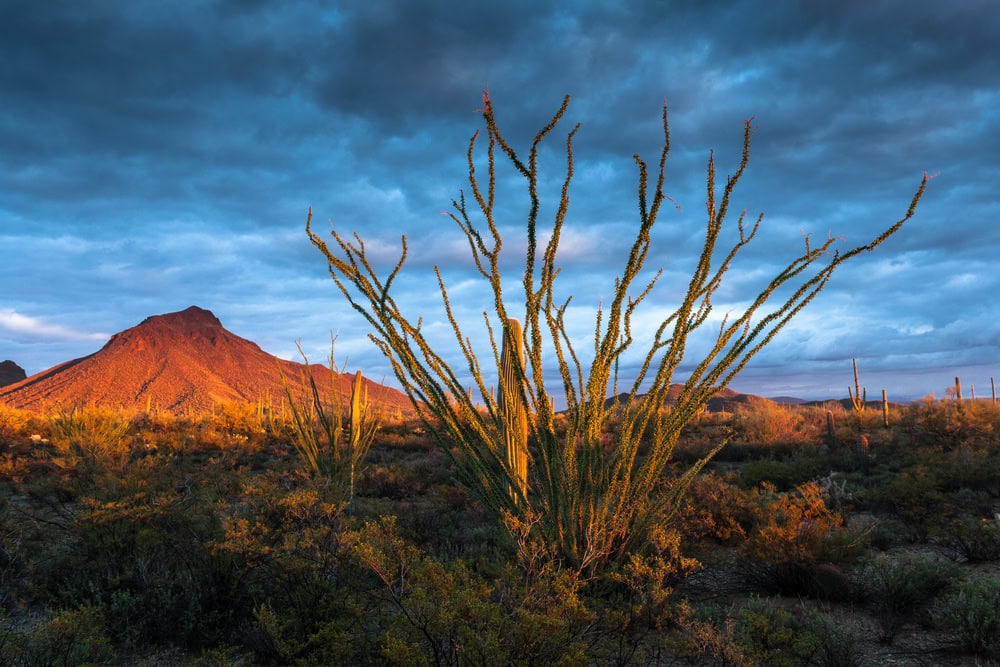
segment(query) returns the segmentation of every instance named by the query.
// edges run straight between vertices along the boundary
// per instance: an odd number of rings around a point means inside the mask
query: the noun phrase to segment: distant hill
[[[710,412],[732,412],[755,401],[770,402],[778,402],[774,399],[770,399],[751,394],[744,394],[728,388],[722,388],[707,402],[706,409]],[[683,384],[672,384],[664,403],[669,406],[676,402],[678,396],[683,388]],[[624,402],[629,396],[623,393],[616,398],[607,399],[609,404],[615,400]],[[792,403],[798,400],[785,397],[784,402]]]
[[[26,378],[26,371],[14,362],[10,360],[6,360],[0,363],[0,387],[16,383]]]
[[[257,345],[226,330],[213,312],[192,306],[182,311],[149,317],[138,325],[116,334],[96,353],[58,365],[8,386],[0,386],[0,401],[17,408],[37,410],[55,406],[68,407],[92,404],[139,409],[150,406],[175,412],[200,412],[226,402],[253,402],[268,395],[277,406],[285,397],[281,374],[285,376],[294,390],[301,391],[300,382],[305,365],[277,358],[265,352]],[[413,412],[409,399],[401,392],[367,380],[369,400],[390,409]],[[321,388],[331,386],[328,368],[312,363],[309,368]],[[348,394],[353,376],[345,374],[336,376],[334,384],[342,395]]]
[[[789,405],[798,405],[807,402],[803,399],[789,396],[776,396],[774,397],[768,397],[772,402]]]

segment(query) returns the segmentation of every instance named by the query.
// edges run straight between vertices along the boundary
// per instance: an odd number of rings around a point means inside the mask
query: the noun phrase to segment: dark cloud
[[[718,309],[736,311],[802,248],[803,237],[843,236],[842,249],[867,241],[903,215],[923,171],[937,174],[915,219],[881,249],[842,270],[808,312],[742,373],[741,388],[812,396],[841,391],[851,356],[900,395],[939,391],[959,368],[985,375],[1000,358],[993,303],[999,154],[1000,17],[986,1],[949,6],[888,0],[862,3],[726,2],[465,3],[438,1],[340,3],[209,0],[172,4],[12,0],[0,7],[0,157],[0,285],[0,352],[33,372],[94,350],[96,340],[153,314],[198,305],[211,309],[233,330],[286,357],[300,337],[312,358],[326,356],[330,329],[340,332],[337,347],[374,376],[390,369],[364,337],[365,325],[345,306],[302,230],[311,205],[316,230],[360,231],[381,264],[392,265],[404,232],[412,248],[401,296],[422,312],[440,312],[431,266],[441,266],[457,309],[474,322],[490,299],[474,286],[464,239],[444,212],[468,185],[466,156],[487,85],[502,128],[522,156],[567,93],[573,96],[568,114],[540,151],[543,226],[550,225],[565,170],[564,138],[576,122],[575,178],[562,255],[561,292],[575,295],[572,328],[585,348],[596,304],[609,296],[637,225],[635,152],[655,167],[663,137],[660,110],[669,105],[672,147],[665,188],[679,207],[665,206],[650,263],[666,270],[650,303],[668,309],[684,288],[704,231],[705,167],[713,150],[720,188],[739,163],[744,119],[754,119],[751,165],[731,201],[733,213],[765,214],[760,236],[733,267],[732,280],[718,295]],[[497,215],[515,266],[525,247],[522,228],[528,210],[522,178],[505,167],[499,171]],[[480,138],[475,168],[486,171]],[[519,285],[512,268],[508,295]]]

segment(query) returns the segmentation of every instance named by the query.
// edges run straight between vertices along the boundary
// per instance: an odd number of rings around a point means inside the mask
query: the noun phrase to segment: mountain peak
[[[326,386],[330,385],[329,371],[318,364],[311,367],[273,357],[253,342],[226,330],[211,311],[192,305],[185,310],[148,317],[139,324],[115,334],[97,353],[59,365],[0,391],[0,400],[15,407],[37,409],[55,405],[73,406],[93,403],[141,409],[148,405],[172,411],[203,411],[223,402],[253,402],[267,396],[278,402],[282,401],[287,383],[298,393],[306,388],[300,385],[305,373],[313,373]],[[367,381],[373,402],[410,412],[409,399],[402,393]],[[353,377],[339,374],[332,379],[338,393],[349,394]]]
[[[184,310],[148,317],[140,323],[139,327],[162,324],[174,329],[178,329],[182,331],[191,331],[196,329],[215,328],[222,328],[221,322],[212,311],[192,305]]]

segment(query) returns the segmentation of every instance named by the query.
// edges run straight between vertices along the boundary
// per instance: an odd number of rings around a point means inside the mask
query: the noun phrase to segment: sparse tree
[[[376,269],[361,237],[332,231],[331,245],[311,230],[311,209],[305,231],[327,260],[331,276],[346,299],[372,326],[371,339],[389,360],[398,379],[429,428],[435,432],[466,486],[519,537],[527,529],[556,559],[583,572],[593,572],[648,548],[652,528],[670,519],[692,479],[724,443],[667,485],[664,481],[681,428],[826,286],[834,271],[846,261],[881,244],[912,216],[928,182],[925,174],[903,217],[867,243],[838,253],[834,236],[814,245],[807,236],[804,248],[756,295],[744,312],[727,315],[708,336],[713,342],[705,356],[694,363],[669,411],[663,409],[676,371],[685,360],[689,340],[709,323],[713,299],[734,259],[756,236],[763,216],[748,222],[744,211],[736,216],[737,241],[717,248],[734,191],[749,161],[752,121],[745,122],[741,161],[718,193],[714,156],[708,158],[705,238],[698,262],[676,310],[665,315],[653,332],[635,332],[633,324],[642,304],[655,288],[662,272],[639,279],[652,248],[651,234],[665,200],[664,181],[670,142],[667,109],[662,110],[663,144],[651,187],[648,165],[638,155],[638,227],[625,264],[611,286],[611,297],[596,313],[592,359],[582,358],[566,328],[569,299],[557,299],[558,250],[569,205],[574,166],[573,143],[579,124],[565,137],[566,170],[547,241],[541,246],[538,150],[566,113],[570,97],[535,137],[525,162],[501,133],[488,93],[482,111],[486,132],[486,174],[478,172],[474,158],[479,131],[470,140],[467,154],[472,207],[462,194],[449,213],[468,241],[471,257],[494,297],[490,312],[483,312],[484,334],[493,354],[482,360],[456,317],[441,270],[434,268],[438,286],[455,341],[485,409],[478,409],[458,370],[424,332],[421,314],[408,315],[392,291],[409,254],[405,235],[398,261],[386,274]],[[522,294],[501,290],[501,235],[494,216],[497,169],[506,163],[524,178],[529,202]],[[488,384],[502,363],[498,342],[508,321],[515,317],[523,321],[524,361],[514,355],[508,360],[517,378],[518,395],[504,391],[504,401],[519,401],[529,416],[531,461],[526,492],[505,447],[506,418]],[[635,333],[648,334],[650,342],[623,400],[606,401],[609,394],[618,395],[619,361],[633,347]],[[558,370],[566,405],[565,426],[558,427],[546,371]],[[618,422],[613,447],[602,438],[612,417]]]

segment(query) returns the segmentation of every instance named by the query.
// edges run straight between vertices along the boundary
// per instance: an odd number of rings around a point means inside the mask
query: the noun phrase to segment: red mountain
[[[254,402],[269,395],[276,406],[285,398],[282,372],[297,396],[301,394],[301,380],[305,365],[280,359],[265,352],[254,343],[229,332],[210,311],[193,306],[183,311],[149,317],[138,325],[116,334],[97,353],[61,364],[11,385],[0,387],[0,401],[16,408],[37,410],[55,406],[70,407],[90,404],[145,409],[147,405],[176,412],[200,412],[226,402]],[[369,401],[391,410],[413,411],[409,399],[401,392],[367,380]],[[329,369],[312,363],[309,368],[320,387],[330,387]],[[353,375],[337,374],[334,384],[342,395],[348,395]]]

